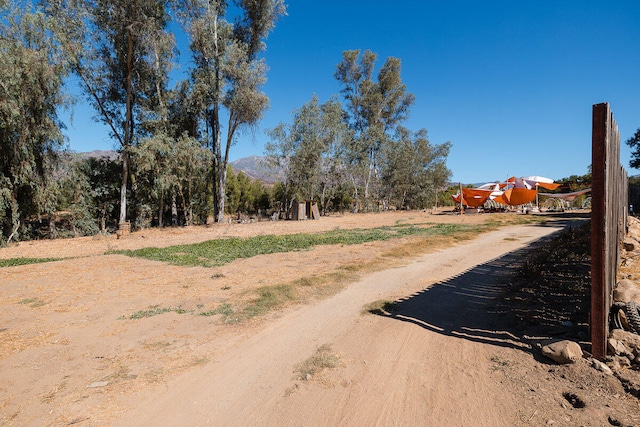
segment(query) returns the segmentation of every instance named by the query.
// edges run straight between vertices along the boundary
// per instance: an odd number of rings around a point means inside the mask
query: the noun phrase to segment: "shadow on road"
[[[560,335],[567,332],[566,321],[563,325],[561,311],[548,306],[553,303],[535,295],[535,288],[533,298],[527,297],[525,301],[518,301],[517,291],[511,300],[516,302],[512,308],[503,299],[505,288],[514,286],[510,282],[514,277],[519,266],[538,249],[558,236],[559,231],[546,237],[533,242],[526,247],[477,266],[458,275],[432,285],[412,295],[397,300],[390,311],[377,313],[391,318],[412,323],[433,332],[481,343],[520,349],[529,353],[535,343]],[[534,328],[525,321],[519,324],[516,312],[522,316],[535,315],[538,319]],[[566,221],[565,228],[580,226],[578,222]],[[533,352],[536,359],[538,352]]]

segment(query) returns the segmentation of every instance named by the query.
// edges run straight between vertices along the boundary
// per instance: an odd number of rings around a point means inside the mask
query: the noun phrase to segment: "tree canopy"
[[[237,131],[244,127],[251,127],[257,123],[268,105],[268,97],[260,90],[266,79],[266,61],[259,55],[265,48],[264,41],[280,16],[286,13],[284,0],[238,0],[234,2],[240,13],[233,23],[225,19],[228,10],[226,1],[198,0],[183,0],[185,25],[188,29],[195,66],[192,71],[193,99],[202,122],[207,145],[211,147],[213,158],[214,218],[220,222],[224,219],[226,194],[225,189],[230,150],[235,141]],[[223,126],[223,109],[226,113],[226,126]],[[227,131],[223,142],[223,128]]]
[[[626,143],[631,149],[631,154],[630,167],[636,169],[640,169],[640,128],[638,128],[633,136],[628,139]]]
[[[50,209],[47,205],[47,189],[56,152],[62,147],[64,140],[57,111],[66,102],[61,89],[67,72],[61,53],[50,36],[52,23],[44,14],[31,8],[28,3],[2,2],[0,6],[0,15],[4,17],[0,22],[0,221],[3,239],[9,240],[18,238],[25,218]]]

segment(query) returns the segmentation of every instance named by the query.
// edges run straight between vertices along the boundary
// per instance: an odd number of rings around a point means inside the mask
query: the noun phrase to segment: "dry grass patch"
[[[65,389],[67,385],[66,379],[59,384],[52,389],[47,392],[40,394],[39,396],[42,403],[50,403],[55,399],[59,392]]]
[[[47,304],[46,301],[43,300],[39,298],[33,297],[35,298],[28,298],[18,301],[18,304],[25,305],[26,305],[32,308],[35,308],[43,306]]]
[[[323,344],[316,350],[315,354],[296,367],[296,373],[298,378],[302,380],[310,380],[315,376],[319,375],[323,370],[334,369],[338,366],[340,359],[339,355],[335,353],[330,344]]]
[[[121,320],[126,319],[132,320],[145,318],[154,316],[170,312],[174,312],[178,314],[184,314],[190,312],[180,307],[161,307],[158,305],[154,305],[145,310],[141,310],[134,313],[127,317],[122,315],[120,318]]]
[[[386,300],[378,300],[365,305],[362,311],[362,314],[371,314],[384,316],[388,316],[394,311],[396,307],[396,303],[392,301]]]

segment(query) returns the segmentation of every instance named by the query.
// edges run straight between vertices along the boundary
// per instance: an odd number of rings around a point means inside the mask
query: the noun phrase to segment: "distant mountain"
[[[261,156],[250,156],[248,157],[240,158],[230,163],[230,164],[235,172],[241,171],[251,178],[259,180],[268,183],[274,183],[283,179],[282,171],[273,170],[268,167],[266,163],[266,158]]]
[[[110,160],[114,160],[119,159],[120,155],[117,151],[111,150],[93,150],[95,151],[77,153],[77,156],[82,160],[89,158],[94,158],[98,159],[102,158],[106,158]]]
[[[250,178],[259,180],[269,184],[282,180],[283,176],[281,171],[275,171],[267,167],[265,157],[259,156],[248,156],[229,163],[235,172],[241,171]],[[72,153],[73,158],[79,159],[96,158],[107,158],[110,160],[115,160],[119,158],[119,153],[113,150],[95,150],[90,152]]]

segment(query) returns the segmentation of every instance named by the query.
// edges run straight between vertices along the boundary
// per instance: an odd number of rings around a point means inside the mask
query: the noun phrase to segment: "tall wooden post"
[[[616,283],[618,267],[620,262],[620,246],[626,232],[628,179],[626,172],[620,163],[620,139],[618,128],[608,103],[593,105],[592,128],[592,187],[591,238],[591,304],[590,321],[592,353],[595,358],[603,360],[606,355],[606,345],[609,328],[609,313],[612,303],[612,294]]]

